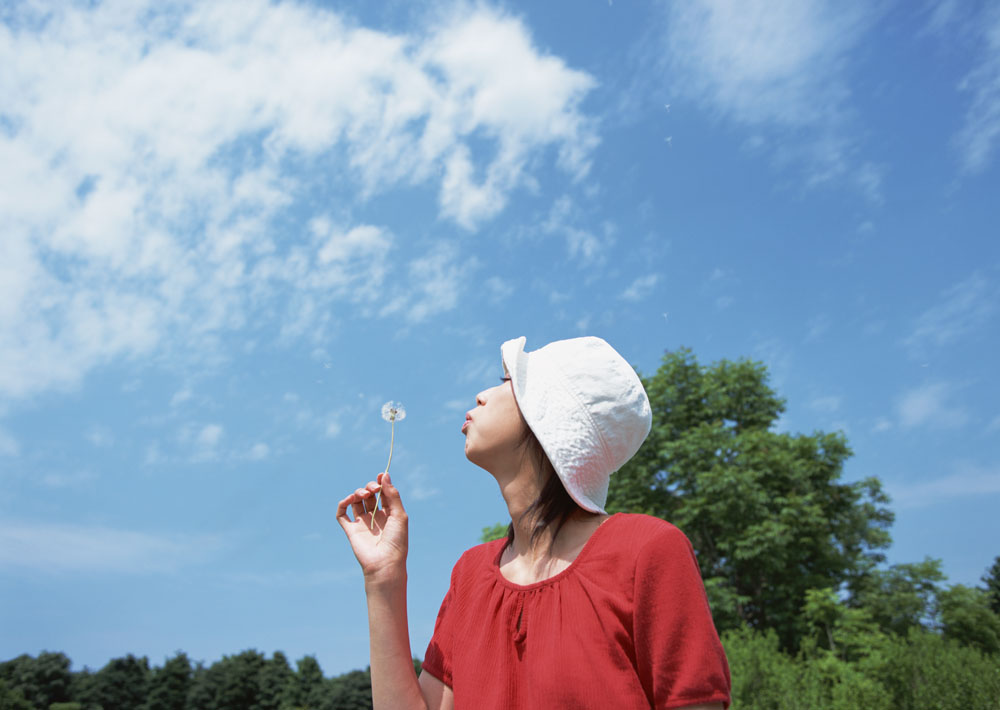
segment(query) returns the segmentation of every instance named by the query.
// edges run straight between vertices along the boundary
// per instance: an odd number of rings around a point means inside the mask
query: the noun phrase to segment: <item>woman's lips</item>
[[[462,433],[465,433],[468,427],[471,422],[471,416],[467,414],[466,417],[465,421],[462,426],[461,429]]]

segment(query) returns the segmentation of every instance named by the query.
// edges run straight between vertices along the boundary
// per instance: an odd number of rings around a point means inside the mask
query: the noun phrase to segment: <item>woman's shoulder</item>
[[[499,539],[475,545],[464,552],[454,566],[453,575],[472,573],[472,571],[493,565],[499,556],[506,543],[506,538]]]
[[[609,518],[604,524],[613,526],[607,531],[616,533],[610,536],[622,543],[635,548],[642,547],[651,542],[663,544],[690,544],[685,534],[676,525],[657,517],[644,514],[618,513]]]

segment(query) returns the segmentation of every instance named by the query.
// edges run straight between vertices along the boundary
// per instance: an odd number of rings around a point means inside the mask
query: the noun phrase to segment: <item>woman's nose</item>
[[[487,392],[483,391],[476,395],[476,403],[481,406],[486,404],[486,393]]]

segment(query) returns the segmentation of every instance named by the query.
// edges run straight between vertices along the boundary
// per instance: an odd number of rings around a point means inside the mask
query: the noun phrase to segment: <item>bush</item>
[[[956,642],[927,631],[914,630],[905,638],[896,637],[885,647],[881,666],[872,670],[891,695],[897,709],[902,710],[1000,710],[1000,658],[982,653],[974,648],[962,646]]]

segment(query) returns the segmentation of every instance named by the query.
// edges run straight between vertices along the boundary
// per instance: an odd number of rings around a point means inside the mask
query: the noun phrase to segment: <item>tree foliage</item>
[[[799,616],[809,589],[839,588],[883,561],[892,517],[877,477],[849,484],[840,480],[844,462],[852,454],[842,433],[791,434],[774,431],[785,402],[770,388],[765,366],[752,360],[722,361],[706,367],[699,364],[688,349],[666,354],[656,374],[643,380],[653,409],[653,429],[637,455],[610,480],[608,511],[644,512],[673,522],[692,540],[720,630],[745,625],[758,629],[774,628],[783,647],[795,649],[804,630]]]
[[[982,590],[961,585],[954,585],[949,589],[940,593],[938,597],[938,604],[942,629],[944,637],[981,650],[987,653],[1000,654],[1000,616],[992,611],[988,593]]]
[[[941,561],[927,557],[923,562],[897,564],[883,570],[875,569],[866,571],[851,581],[852,606],[866,608],[881,628],[904,637],[913,627],[933,626],[936,610],[936,601],[945,577],[941,570]]]
[[[985,588],[991,609],[995,614],[1000,614],[1000,556],[996,556],[993,564],[981,578]]]
[[[36,657],[23,654],[0,665],[0,680],[4,681],[8,688],[6,701],[16,708],[19,701],[17,694],[32,707],[48,708],[54,703],[66,702],[70,700],[70,687],[72,680],[70,669],[70,659],[63,653],[42,652]],[[4,697],[4,693],[0,690],[0,697]]]

